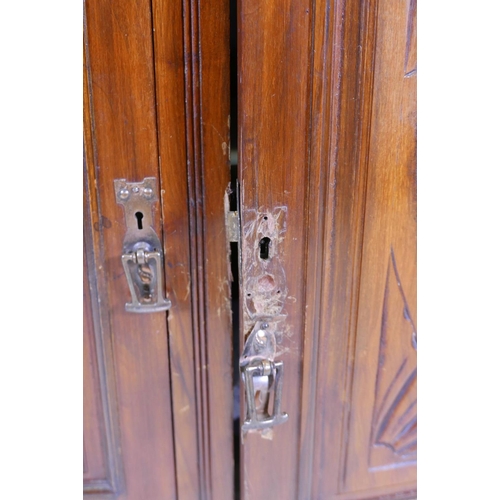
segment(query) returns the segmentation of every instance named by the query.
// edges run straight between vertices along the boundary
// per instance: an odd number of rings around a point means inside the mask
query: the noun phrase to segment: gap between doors
[[[233,442],[234,464],[234,500],[240,499],[240,381],[239,358],[240,354],[239,315],[239,250],[237,242],[230,242],[230,255],[231,271],[233,280],[231,284],[232,336],[233,354],[232,358],[233,368]],[[238,198],[237,194],[238,186],[238,104],[237,91],[238,85],[237,70],[238,66],[237,51],[237,0],[230,0],[230,118],[230,146],[231,192],[229,198],[229,210],[238,211]]]

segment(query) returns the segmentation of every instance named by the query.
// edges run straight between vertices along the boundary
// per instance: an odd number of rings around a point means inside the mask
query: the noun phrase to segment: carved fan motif
[[[417,405],[416,382],[416,360],[417,334],[397,269],[394,253],[391,248],[384,298],[381,326],[379,358],[376,382],[375,401],[371,434],[371,465],[376,467],[383,466],[389,463],[415,461],[417,449]],[[383,447],[389,449],[391,453],[376,453],[377,449]]]

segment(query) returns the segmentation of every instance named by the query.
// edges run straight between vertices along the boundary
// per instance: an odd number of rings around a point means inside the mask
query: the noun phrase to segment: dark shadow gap
[[[233,439],[234,465],[234,500],[240,500],[240,383],[239,360],[240,348],[239,325],[239,252],[238,243],[230,242],[230,256],[232,277],[231,292],[233,352]],[[229,0],[230,5],[230,135],[231,193],[229,197],[230,211],[239,211],[238,202],[238,107],[237,92],[238,88],[237,65],[237,0]]]

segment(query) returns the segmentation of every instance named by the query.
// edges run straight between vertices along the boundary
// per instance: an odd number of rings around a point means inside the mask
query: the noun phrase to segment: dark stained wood
[[[331,160],[334,166],[333,186],[327,185],[325,218],[319,221],[319,227],[331,228],[320,240],[324,254],[320,272],[323,277],[320,289],[319,329],[316,335],[317,350],[311,357],[316,379],[309,401],[330,401],[308,415],[315,416],[313,462],[306,470],[322,472],[315,477],[304,475],[304,498],[375,498],[388,495],[394,498],[411,498],[415,497],[416,479],[412,442],[416,428],[413,379],[416,360],[412,337],[415,302],[416,257],[415,194],[415,103],[414,72],[405,76],[405,56],[409,61],[415,42],[407,39],[407,33],[414,37],[413,23],[414,2],[362,2],[337,3],[334,45],[338,50],[334,59],[333,87],[340,90],[332,112],[336,136]],[[410,458],[402,459],[388,449],[389,440],[397,435],[409,445]],[[394,269],[405,269],[407,293],[398,286]],[[402,251],[399,262],[395,268],[391,248]]]
[[[113,406],[113,398],[114,392],[112,386],[114,381],[112,360],[105,354],[110,351],[102,336],[102,330],[99,316],[95,313],[97,309],[95,303],[95,268],[91,249],[85,244],[84,253],[83,277],[84,293],[83,337],[84,419],[83,468],[84,490],[86,494],[97,494],[103,498],[110,496],[121,487],[121,461],[118,455],[119,441],[116,410]],[[86,223],[85,232],[87,236],[91,230]],[[88,199],[87,201],[85,209],[88,210]]]
[[[228,259],[225,236],[224,193],[230,181],[229,155],[229,3],[218,0],[207,4],[192,1],[178,2],[155,0],[153,6],[159,146],[163,195],[164,233],[167,287],[173,306],[168,315],[172,366],[173,407],[179,499],[204,498],[224,499],[233,497],[233,478],[231,313],[229,304]]]
[[[145,498],[214,499],[234,498],[233,476],[231,315],[229,297],[228,256],[225,235],[224,193],[230,181],[229,158],[229,4],[219,1],[204,6],[186,1],[155,0],[151,2],[86,2],[86,57],[89,82],[85,84],[85,142],[89,168],[89,223],[95,231],[85,239],[96,251],[99,288],[91,293],[108,323],[103,328],[106,338],[112,339],[112,353],[117,373],[116,403],[123,446],[118,452],[124,465],[124,480],[112,498]],[[113,178],[141,181],[146,175],[159,177],[162,201],[155,208],[155,229],[164,243],[166,288],[173,307],[166,313],[135,315],[123,311],[129,294],[120,260],[121,246],[125,230],[122,208],[114,202]],[[90,437],[93,444],[103,422],[92,405],[85,409],[93,414]],[[103,474],[98,445],[89,452],[95,466],[95,477]]]
[[[84,485],[88,488],[88,483],[108,483],[107,476],[106,451],[103,447],[103,439],[99,422],[104,420],[100,399],[99,400],[100,390],[98,383],[99,378],[96,368],[97,362],[93,343],[91,326],[92,318],[89,309],[90,302],[89,298],[88,279],[84,283],[85,287],[84,294],[84,341],[83,345],[84,357],[84,447],[83,467]],[[107,488],[112,488],[106,484]],[[85,273],[86,268],[84,263]]]
[[[157,93],[157,110],[159,150],[161,170],[162,208],[164,218],[163,235],[165,258],[165,278],[167,293],[173,305],[168,314],[170,342],[172,398],[175,434],[175,455],[179,498],[200,498],[202,488],[199,465],[197,460],[200,435],[196,432],[198,415],[197,411],[194,357],[194,327],[192,316],[192,298],[189,241],[189,222],[187,218],[187,193],[185,131],[186,117],[185,107],[179,104],[185,100],[182,3],[155,1],[153,5],[153,15],[155,54],[154,58]]]
[[[119,450],[121,449],[116,391],[115,369],[110,335],[105,335],[109,330],[109,316],[105,314],[106,296],[99,297],[98,288],[104,286],[103,273],[97,273],[96,254],[99,250],[97,238],[93,238],[94,228],[107,225],[107,221],[99,217],[96,197],[91,195],[89,174],[95,170],[94,159],[92,153],[92,132],[87,73],[87,59],[84,52],[84,177],[83,181],[84,191],[84,260],[83,275],[84,309],[83,325],[84,369],[84,494],[92,494],[94,498],[114,498],[116,493],[123,489],[123,464]]]
[[[196,204],[198,211],[198,243],[202,248],[196,265],[204,271],[199,278],[198,286],[203,288],[203,294],[199,299],[200,320],[205,328],[205,359],[200,368],[202,376],[206,370],[206,403],[208,407],[205,434],[210,489],[207,498],[221,500],[234,498],[233,427],[232,352],[232,324],[230,294],[229,250],[225,235],[224,195],[230,181],[229,42],[229,3],[225,0],[193,3],[192,11],[198,11],[199,38],[193,37],[194,47],[200,46],[198,83],[194,77],[193,92],[199,91],[199,109],[194,99],[193,111],[194,117],[199,117],[199,136],[200,152],[199,167],[194,160],[203,205]],[[192,61],[197,64],[198,59],[197,52],[192,51]]]
[[[415,485],[416,441],[416,245],[416,68],[411,51],[415,45],[414,16],[414,2],[393,2],[379,0],[377,22],[373,104],[372,109],[366,203],[357,323],[355,327],[356,343],[352,352],[353,359],[351,405],[348,424],[344,487],[346,491],[373,489],[390,484],[400,484],[408,489]]]
[[[276,359],[284,362],[283,408],[290,420],[267,433],[248,432],[241,447],[241,498],[337,499],[413,498],[416,493],[416,102],[416,1],[360,0],[287,0],[283,3],[238,1],[239,169],[242,233],[241,297],[253,286],[252,262],[259,233],[255,221],[266,214],[278,217],[272,271],[284,288],[282,336]],[[233,499],[233,480],[231,332],[228,252],[224,220],[224,194],[229,181],[229,3],[167,0],[117,2],[88,0],[85,5],[85,190],[84,361],[85,365],[84,464],[85,494],[94,498]],[[166,289],[173,306],[168,313],[133,315],[123,310],[129,294],[120,259],[125,226],[122,208],[114,202],[113,179],[141,180],[146,176],[159,177],[162,201],[155,208],[155,229],[164,243]],[[253,326],[249,310],[253,300],[241,300],[242,342]]]
[[[241,223],[243,230],[242,253],[242,288],[239,295],[244,298],[253,276],[246,274],[254,257],[255,232],[247,232],[246,226],[251,227],[257,210],[260,214],[271,214],[281,207],[286,214],[286,230],[279,245],[279,259],[283,267],[288,295],[282,312],[288,317],[281,324],[283,331],[282,354],[275,358],[284,362],[284,379],[282,409],[289,414],[289,421],[277,427],[265,436],[258,433],[248,433],[241,448],[241,489],[243,499],[274,498],[290,499],[296,497],[299,471],[299,441],[301,418],[300,406],[302,365],[303,323],[305,305],[304,282],[306,269],[305,240],[306,228],[304,212],[308,182],[308,161],[310,41],[311,30],[310,2],[305,0],[287,0],[280,3],[240,0],[238,7],[238,47],[239,177],[241,189]],[[243,328],[241,346],[254,325],[242,306]]]
[[[274,429],[271,441],[256,434],[246,437],[242,449],[242,499],[272,496],[279,498],[322,499],[415,498],[416,492],[415,445],[416,428],[415,383],[416,352],[415,217],[416,212],[415,153],[416,3],[360,0],[301,2],[279,6],[240,0],[239,51],[240,172],[242,228],[250,218],[250,209],[271,210],[277,206],[287,206],[287,229],[283,240],[285,269],[290,300],[285,306],[289,328],[283,340],[285,351],[281,357],[285,365],[283,409],[290,414],[290,421]],[[243,239],[242,293],[245,289],[246,249],[253,244]],[[248,321],[241,336],[248,334]]]
[[[98,361],[92,311],[87,250],[89,245],[84,238],[83,283],[83,358],[84,400],[83,405],[84,413],[83,418],[84,430],[83,449],[84,453],[83,460],[83,477],[85,490],[94,489],[95,482],[99,484],[98,488],[102,489],[103,484],[105,489],[112,490],[108,476],[106,441],[104,421],[104,413],[102,405]],[[86,211],[86,226],[88,226],[88,197],[85,195],[84,211]],[[86,166],[84,157],[84,168]]]
[[[137,315],[125,312],[124,306],[130,295],[121,264],[121,249],[125,228],[122,208],[115,203],[113,181],[117,177],[139,182],[146,176],[158,176],[158,162],[150,3],[143,1],[126,2],[94,1],[85,2],[86,55],[90,116],[85,125],[90,142],[86,140],[91,208],[91,223],[95,253],[100,312],[106,319],[105,337],[111,339],[116,379],[116,405],[119,410],[120,448],[116,450],[123,462],[124,480],[114,498],[176,498],[175,470],[166,314]],[[155,214],[155,230],[161,235],[161,214],[158,209]]]
[[[375,26],[377,21],[376,3],[361,1],[337,2],[333,11],[328,11],[328,3],[319,4],[317,29],[327,31],[318,41],[325,40],[326,47],[315,47],[315,51],[325,52],[325,66],[320,58],[317,64],[320,76],[314,86],[318,93],[318,103],[324,102],[326,106],[322,110],[325,120],[313,119],[312,151],[323,154],[318,159],[319,172],[314,175],[321,193],[315,215],[316,229],[311,231],[309,243],[317,246],[317,259],[311,259],[310,264],[316,271],[318,278],[311,282],[307,314],[314,326],[311,332],[314,347],[308,357],[313,369],[305,369],[305,373],[314,373],[315,380],[309,382],[310,392],[305,391],[304,407],[310,408],[303,421],[310,423],[304,436],[304,443],[315,450],[307,457],[301,487],[302,497],[325,498],[338,496],[341,492],[339,484],[343,468],[343,446],[345,442],[344,412],[349,408],[347,369],[349,346],[355,335],[350,333],[357,316],[356,302],[362,240],[362,230],[366,191],[366,173],[372,101]],[[325,172],[326,183],[321,182],[321,172]],[[315,170],[312,156],[311,169]],[[318,407],[319,401],[327,402]],[[326,56],[331,49],[332,56]]]
[[[164,219],[163,232],[165,259],[165,277],[167,292],[173,306],[168,313],[173,401],[172,410],[176,435],[175,444],[176,469],[179,498],[201,498],[201,492],[204,487],[201,478],[203,464],[196,459],[202,437],[197,430],[197,423],[201,417],[196,400],[196,371],[194,356],[196,339],[194,331],[197,326],[193,319],[193,307],[197,307],[192,295],[192,272],[190,262],[190,233],[187,198],[186,135],[186,122],[184,77],[183,2],[153,1],[153,10],[156,92],[159,150],[161,169],[162,209]]]

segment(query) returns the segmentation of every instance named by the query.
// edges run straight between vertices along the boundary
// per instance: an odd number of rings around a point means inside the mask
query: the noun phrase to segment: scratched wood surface
[[[168,315],[171,353],[177,475],[179,498],[220,499],[232,498],[234,487],[233,478],[231,313],[229,302],[228,256],[225,237],[224,194],[230,180],[229,147],[229,4],[220,0],[214,0],[210,5],[195,1],[174,2],[165,0],[153,0],[153,7],[159,148],[163,195],[164,241],[168,290],[174,305]]]
[[[285,367],[283,406],[291,420],[265,436],[248,434],[241,449],[242,498],[264,497],[314,499],[412,498],[415,494],[416,411],[415,154],[416,4],[411,0],[398,2],[357,0],[288,2],[280,6],[239,0],[239,74],[241,215],[244,228],[265,213],[286,217],[276,254],[286,291],[284,331],[279,357]],[[87,170],[86,273],[85,372],[87,403],[84,465],[86,495],[98,498],[233,498],[231,434],[231,357],[226,244],[224,238],[223,194],[228,181],[228,102],[227,5],[157,1],[114,4],[108,1],[86,3],[85,144]],[[137,317],[123,312],[128,293],[119,259],[124,231],[122,209],[114,203],[113,178],[140,180],[148,174],[161,179],[162,202],[155,211],[155,228],[164,242],[167,291],[173,303],[171,313]],[[252,321],[244,317],[242,336],[247,335]],[[243,250],[255,243],[244,239]]]
[[[251,282],[257,280],[277,294],[286,287],[288,293],[281,312],[286,318],[280,325],[283,341],[277,350],[287,351],[275,359],[284,362],[283,411],[289,413],[289,420],[264,436],[259,433],[247,433],[241,448],[241,494],[244,499],[272,498],[289,499],[296,497],[297,488],[300,418],[300,407],[303,333],[302,322],[305,301],[303,282],[305,267],[304,239],[305,235],[304,214],[308,175],[307,163],[308,111],[308,68],[310,25],[309,0],[287,0],[276,2],[239,0],[238,9],[238,59],[239,165],[241,225],[243,229],[242,250],[242,286],[240,297],[249,297],[252,310],[266,308],[266,303],[253,303],[254,295],[262,295],[262,290],[250,290]],[[273,221],[277,215],[278,233],[271,228],[272,245],[279,252],[271,259],[275,269],[261,276],[248,274],[256,254],[253,240],[259,232],[252,228]],[[243,327],[241,345],[250,332],[254,323],[247,313],[246,303],[242,302]],[[282,266],[283,272],[277,270]]]
[[[289,295],[284,307],[288,329],[283,339],[284,351],[280,357],[285,366],[283,408],[290,416],[290,421],[274,429],[271,439],[255,434],[246,437],[242,446],[242,498],[325,499],[415,498],[416,483],[416,402],[415,398],[416,338],[416,183],[415,179],[416,111],[416,3],[412,0],[394,2],[361,0],[292,2],[277,6],[270,3],[239,0],[239,114],[241,206],[242,226],[252,218],[252,210],[271,211],[278,206],[287,207],[287,227],[282,243],[282,259]],[[245,270],[245,247],[253,243],[243,240],[243,274]],[[243,339],[251,326],[247,321],[241,333]],[[245,275],[241,293],[245,292]]]
[[[95,288],[90,288],[85,304],[101,328],[103,344],[92,342],[92,331],[86,323],[87,366],[92,364],[92,352],[102,359],[100,397],[110,408],[107,422],[100,405],[89,403],[84,464],[87,497],[98,498],[155,499],[233,498],[231,344],[227,251],[224,235],[224,191],[230,179],[228,156],[229,134],[228,51],[223,38],[229,27],[228,6],[219,1],[201,9],[198,3],[166,0],[117,2],[88,0],[85,4],[85,147],[87,170],[87,219],[86,245],[92,249]],[[125,313],[124,305],[130,296],[119,257],[125,228],[122,208],[114,202],[113,180],[119,177],[138,182],[148,175],[160,179],[161,199],[154,210],[154,228],[164,243],[166,291],[173,304],[169,313],[140,314]],[[89,374],[86,385],[89,402],[96,391]],[[97,446],[99,432],[105,446]],[[90,365],[85,373],[94,374]]]

